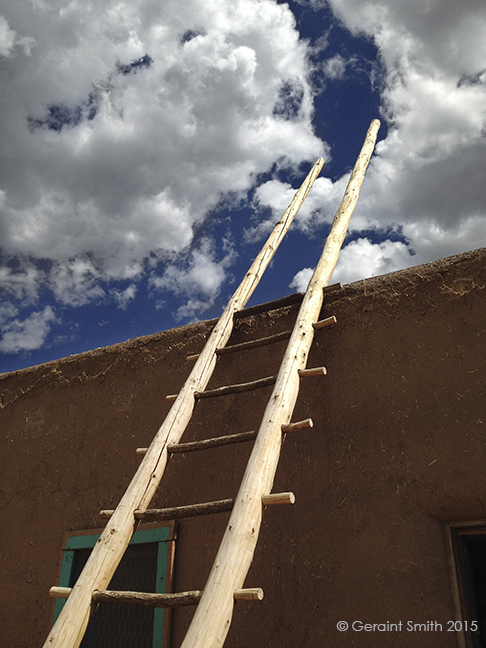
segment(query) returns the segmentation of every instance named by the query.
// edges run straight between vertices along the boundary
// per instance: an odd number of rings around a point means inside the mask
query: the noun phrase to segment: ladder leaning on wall
[[[333,322],[334,318],[318,321],[324,295],[336,265],[351,215],[357,202],[361,185],[374,148],[380,122],[374,119],[369,128],[320,258],[303,299],[293,330],[287,334],[289,341],[277,376],[257,380],[250,383],[205,390],[220,354],[276,341],[274,336],[238,345],[226,346],[232,332],[234,315],[245,306],[323,166],[322,157],[317,161],[226,307],[152,443],[145,451],[141,464],[116,509],[102,513],[109,520],[73,589],[51,587],[51,596],[68,598],[43,647],[77,648],[82,641],[93,607],[100,603],[126,602],[163,607],[197,604],[196,611],[181,648],[214,648],[223,644],[231,622],[235,599],[262,599],[264,593],[259,589],[242,589],[252,560],[262,519],[263,506],[270,504],[293,503],[293,493],[270,494],[280,454],[283,433],[311,426],[311,419],[291,424],[301,376],[324,375],[325,368],[305,368],[315,330]],[[177,594],[150,594],[130,592],[113,592],[106,589],[129,544],[138,521],[190,516],[228,510],[232,512],[212,569],[203,592],[185,592]],[[165,469],[169,455],[177,451],[187,451],[247,440],[249,434],[256,440],[236,499],[162,510],[148,509]],[[199,399],[258,388],[269,385],[275,384],[257,433],[243,433],[187,444],[179,443]]]

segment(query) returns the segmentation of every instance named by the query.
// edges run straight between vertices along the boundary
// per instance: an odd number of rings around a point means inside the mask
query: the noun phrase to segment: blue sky
[[[93,0],[37,0],[27,4],[0,3],[0,347],[0,372],[13,370],[218,315],[317,156],[326,158],[325,168],[250,303],[264,302],[303,288],[318,257],[370,121],[377,116],[382,122],[378,143],[334,278],[344,283],[414,265],[486,245],[486,185],[484,181],[486,117],[486,11],[484,0],[298,0],[289,3],[270,0],[192,0],[177,3],[148,0],[107,0],[101,5]]]

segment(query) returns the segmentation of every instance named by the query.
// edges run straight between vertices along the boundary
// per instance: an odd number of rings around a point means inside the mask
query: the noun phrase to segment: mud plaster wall
[[[286,436],[273,491],[292,491],[296,494],[295,506],[267,508],[256,553],[246,584],[264,588],[264,602],[237,604],[226,647],[252,646],[320,648],[324,646],[457,646],[454,632],[378,633],[337,632],[337,621],[445,623],[454,616],[443,521],[486,518],[485,341],[486,249],[420,267],[352,284],[326,298],[322,316],[337,315],[337,326],[317,331],[308,366],[327,366],[327,377],[303,379],[294,421],[311,415],[315,428]],[[56,581],[64,532],[99,527],[98,510],[115,507],[140,462],[134,449],[149,444],[169,408],[164,395],[177,392],[191,369],[184,357],[201,349],[213,323],[203,322],[29,369],[1,376],[0,443],[0,645],[11,648],[40,647],[46,637],[54,605],[47,592]],[[159,508],[235,496],[252,446],[248,444],[173,457],[153,505]],[[178,521],[174,591],[203,588],[228,515]],[[258,426],[270,389],[200,402],[184,441],[253,429]],[[286,342],[219,359],[210,387],[245,381],[276,373]],[[299,306],[291,306],[239,320],[232,341],[238,342],[291,328]],[[188,608],[173,613],[171,646],[178,648],[193,612]]]

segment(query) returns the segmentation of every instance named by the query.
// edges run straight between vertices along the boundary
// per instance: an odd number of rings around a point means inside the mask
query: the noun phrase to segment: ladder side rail
[[[380,122],[374,119],[368,130],[365,141],[350,178],[344,197],[333,222],[332,228],[303,300],[277,379],[272,395],[266,408],[248,464],[222,541],[201,599],[181,648],[221,648],[230,626],[233,610],[233,591],[242,587],[252,560],[262,520],[262,495],[270,493],[279,459],[282,440],[281,425],[290,421],[299,391],[299,368],[304,370],[314,334],[313,324],[318,319],[323,301],[323,287],[328,284],[335,268],[348,223],[356,204],[363,179],[373,151]]]
[[[201,354],[168,414],[155,436],[138,469],[93,550],[58,618],[44,644],[44,648],[79,648],[90,618],[92,591],[106,589],[132,537],[136,523],[134,511],[147,508],[159,484],[166,466],[168,457],[167,445],[178,443],[190,420],[195,404],[194,392],[204,390],[212,374],[217,360],[216,349],[225,346],[231,334],[233,325],[233,314],[244,307],[251,296],[322,168],[324,160],[319,158],[296,193],[291,203],[277,224],[217,322]]]

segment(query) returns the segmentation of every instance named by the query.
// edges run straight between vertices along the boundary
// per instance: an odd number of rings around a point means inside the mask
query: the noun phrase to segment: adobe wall
[[[339,620],[384,623],[437,621],[444,624],[455,617],[444,533],[444,521],[486,518],[486,441],[484,348],[486,337],[486,248],[424,266],[352,284],[326,298],[322,316],[337,315],[337,326],[317,331],[308,366],[327,366],[327,377],[303,379],[294,420],[311,416],[315,428],[287,435],[273,491],[294,491],[296,504],[266,509],[257,551],[246,585],[263,587],[266,596],[261,603],[237,603],[226,648],[253,646],[292,648],[403,646],[457,646],[454,632],[403,633],[337,632]],[[0,645],[11,648],[40,647],[46,637],[53,610],[48,590],[56,581],[63,538],[66,531],[99,528],[98,510],[115,507],[140,462],[134,449],[148,444],[168,411],[165,395],[177,392],[191,369],[184,357],[201,349],[213,323],[202,322],[0,377],[0,518]],[[246,444],[173,457],[153,505],[159,508],[235,496],[252,444]],[[224,514],[178,522],[174,591],[203,588],[228,516]],[[200,402],[184,441],[257,428],[271,388],[259,391]],[[286,342],[220,358],[210,387],[246,381],[276,373]],[[232,341],[238,342],[288,329],[297,313],[298,304],[240,319]],[[171,645],[178,648],[193,611],[188,608],[174,612]]]

